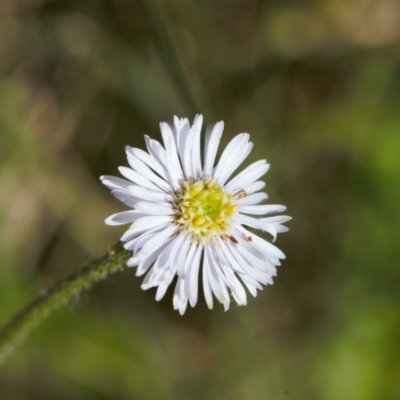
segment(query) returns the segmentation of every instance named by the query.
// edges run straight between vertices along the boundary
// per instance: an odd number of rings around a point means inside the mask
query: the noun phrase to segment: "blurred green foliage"
[[[191,399],[400,400],[400,247],[398,243],[400,225],[400,3],[395,0],[344,1],[180,0],[109,0],[2,0],[0,4],[0,295],[0,320],[5,322],[37,292],[74,270],[84,261],[97,256],[118,239],[124,228],[105,227],[102,220],[123,208],[98,181],[99,174],[117,174],[117,167],[125,164],[124,145],[144,147],[143,134],[159,137],[158,122],[171,120],[173,115],[193,117],[192,100],[209,123],[224,119],[226,128],[224,143],[240,132],[249,132],[256,145],[249,162],[266,157],[273,165],[266,178],[271,202],[288,205],[290,232],[278,238],[278,245],[287,255],[273,286],[265,288],[247,307],[234,307],[225,314],[220,306],[209,312],[203,301],[181,317],[172,310],[171,293],[160,303],[154,301],[154,291],[143,292],[133,270],[127,270],[96,286],[71,308],[58,312],[37,329],[0,373],[0,399],[59,400]],[[183,74],[181,83],[175,77],[161,34],[168,32]]]

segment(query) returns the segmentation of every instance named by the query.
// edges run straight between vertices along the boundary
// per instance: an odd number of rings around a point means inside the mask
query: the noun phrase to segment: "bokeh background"
[[[239,132],[249,132],[256,145],[247,163],[266,157],[272,166],[266,177],[270,201],[288,206],[290,232],[279,236],[276,243],[287,255],[273,286],[267,287],[245,307],[234,307],[226,314],[219,304],[209,312],[202,296],[196,309],[189,308],[183,317],[172,310],[171,290],[160,304],[154,300],[155,291],[140,291],[141,280],[129,269],[117,274],[82,295],[79,302],[59,311],[37,328],[0,372],[0,398],[6,400],[256,399],[289,400],[400,400],[400,2],[396,0],[316,0],[312,1],[268,0],[0,0],[0,323],[4,323],[35,294],[78,268],[84,262],[100,255],[119,238],[125,227],[106,227],[103,222],[108,215],[125,209],[98,180],[101,174],[117,175],[117,166],[126,165],[124,145],[144,148],[144,133],[160,139],[158,122],[172,120],[173,115],[192,117],[196,111],[204,114],[206,123],[225,120],[224,145]]]

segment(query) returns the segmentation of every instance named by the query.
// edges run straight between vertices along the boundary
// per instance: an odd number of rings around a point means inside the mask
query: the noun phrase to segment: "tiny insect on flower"
[[[192,307],[196,305],[198,297],[199,276],[201,272],[205,299],[209,308],[213,308],[213,294],[228,310],[231,296],[240,305],[247,305],[246,287],[253,296],[265,285],[274,283],[272,279],[276,274],[276,267],[285,256],[275,245],[248,230],[245,226],[267,232],[275,239],[277,234],[289,230],[283,224],[292,218],[287,216],[269,216],[287,210],[283,205],[264,204],[269,197],[262,190],[266,184],[258,179],[268,171],[270,165],[264,160],[256,161],[230,180],[232,174],[248,156],[253,146],[249,134],[243,133],[234,137],[226,147],[217,164],[215,160],[224,125],[222,121],[208,128],[206,133],[203,164],[201,158],[200,143],[203,118],[198,114],[191,126],[188,119],[174,118],[173,124],[161,123],[161,130],[164,146],[145,135],[148,152],[126,146],[127,159],[131,168],[119,167],[120,172],[126,179],[103,175],[100,180],[111,190],[112,194],[133,209],[112,215],[105,222],[110,225],[131,224],[121,238],[126,249],[133,252],[127,266],[136,267],[138,276],[145,274],[142,289],[157,287],[156,300],[161,300],[176,275],[177,280],[173,297],[173,307],[183,315],[189,302]]]

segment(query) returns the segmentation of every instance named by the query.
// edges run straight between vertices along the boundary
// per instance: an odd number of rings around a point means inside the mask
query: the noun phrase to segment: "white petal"
[[[211,177],[217,152],[219,144],[223,132],[224,126],[224,122],[220,121],[212,127],[208,128],[206,134],[205,145],[204,160],[205,158],[204,165],[204,175],[207,177]]]
[[[240,206],[257,204],[262,202],[268,200],[268,196],[266,193],[260,192],[259,193],[255,193],[239,199],[237,200],[237,204]]]
[[[136,271],[136,275],[139,276],[143,275],[153,264],[168,244],[174,239],[170,237],[168,238],[163,237],[163,238],[159,240],[156,246],[154,246],[152,252],[145,254],[143,250],[140,254],[138,267]],[[159,236],[162,234],[160,232]]]
[[[135,197],[129,192],[128,192],[121,190],[112,190],[111,193],[114,196],[119,200],[126,204],[127,205],[132,208],[134,208],[136,203],[137,203],[138,199]]]
[[[127,265],[129,267],[134,267],[138,265],[139,261],[139,256],[135,254],[135,255],[128,260]]]
[[[187,300],[179,306],[179,312],[182,316],[184,314],[187,306]]]
[[[189,269],[191,264],[197,248],[197,244],[193,242],[190,245],[189,251],[184,259],[180,256],[178,257],[177,262],[177,274],[181,277],[185,277],[186,279],[186,274]]]
[[[168,224],[163,224],[165,225],[157,225],[157,226],[143,232],[139,235],[138,235],[128,243],[125,244],[124,247],[129,250],[132,250],[135,254],[139,254],[139,253],[144,245],[157,233],[166,228]]]
[[[147,178],[130,168],[124,167],[119,167],[119,169],[120,173],[132,182],[140,186],[142,186],[152,190],[160,191],[161,189],[158,187],[148,179]]]
[[[191,306],[193,307],[196,305],[198,297],[198,282],[200,262],[201,257],[203,250],[202,246],[198,246],[191,265],[188,272],[188,277],[187,282],[188,286],[187,290],[189,293],[189,301]]]
[[[171,185],[174,189],[174,190],[178,190],[180,188],[179,181],[184,178],[182,170],[180,165],[176,166],[173,161],[173,155],[175,151],[173,147],[173,143],[171,142],[175,139],[170,138],[167,143],[167,147],[166,164],[168,171],[168,180]]]
[[[154,228],[161,227],[165,225],[170,223],[173,219],[169,216],[143,216],[145,217],[138,218],[128,230],[124,234],[121,238],[122,241],[131,240],[127,237],[132,237],[144,232],[147,230]]]
[[[185,145],[188,133],[190,129],[190,125],[188,120],[187,118],[181,119],[174,117],[174,125],[177,145],[179,157],[180,157],[181,162],[182,166],[183,164]]]
[[[264,252],[259,250],[258,250],[257,246],[254,245],[254,238],[256,235],[248,231],[243,227],[239,225],[233,228],[232,231],[233,236],[238,242],[241,247],[244,247],[254,255],[262,260],[269,260],[269,258],[265,256]]]
[[[175,274],[177,270],[178,261],[178,257],[182,255],[184,257],[186,257],[188,249],[189,249],[190,245],[190,241],[186,240],[186,235],[181,233],[175,239],[175,243],[172,249],[171,250],[169,258],[169,263],[171,271]]]
[[[244,270],[244,274],[248,275],[252,277],[258,281],[264,284],[268,283],[272,279],[268,275],[264,273],[254,269],[241,255],[237,250],[235,246],[231,242],[225,241],[223,246],[224,254],[232,267],[236,269],[240,268]]]
[[[174,168],[175,171],[179,178],[179,179],[183,179],[183,173],[181,165],[179,159],[175,136],[170,126],[166,123],[160,123],[161,132],[163,137],[164,144],[167,151],[167,160],[169,159]],[[170,149],[167,148],[170,147]]]
[[[172,201],[173,197],[172,196],[161,191],[156,191],[135,185],[131,185],[129,188],[131,194],[139,199],[141,199],[153,202],[165,202]]]
[[[183,168],[186,178],[189,178],[194,176],[193,163],[193,156],[194,148],[196,145],[197,126],[193,125],[190,129],[187,135],[184,151],[183,158]]]
[[[135,209],[147,214],[158,216],[166,216],[173,215],[176,213],[175,212],[172,208],[170,203],[155,203],[143,201],[140,201],[135,204]]]
[[[127,158],[129,163],[132,168],[140,174],[144,176],[144,177],[152,182],[164,191],[166,192],[170,192],[171,188],[170,184],[161,178],[157,175],[142,161],[137,157],[133,155],[129,154]]]
[[[106,224],[111,226],[127,224],[128,223],[132,223],[145,215],[143,212],[135,210],[128,210],[130,211],[126,211],[114,214],[108,217],[105,221]]]
[[[215,257],[218,259],[218,263],[214,267],[217,271],[218,275],[225,284],[230,289],[235,300],[240,306],[246,304],[246,295],[242,285],[236,277],[234,272],[232,270],[231,265],[227,259],[224,254],[223,248],[222,246],[220,252],[217,248],[214,252]]]
[[[278,213],[282,212],[286,210],[286,207],[282,205],[267,204],[265,205],[240,205],[239,208],[239,212],[241,213],[257,215],[262,215],[267,214]]]
[[[167,155],[166,156],[166,151],[158,141],[150,138],[150,137],[146,135],[145,134],[144,139],[146,143],[147,149],[151,156],[162,166],[164,170],[164,174],[163,176],[165,180],[168,180],[169,174],[168,167],[166,159]]]
[[[243,185],[243,190],[245,191],[247,195],[257,192],[264,188],[266,186],[265,182],[261,181],[257,181],[244,186]]]
[[[265,224],[274,226],[275,234],[270,231],[266,229],[265,228],[266,231],[271,233],[274,237],[273,241],[275,241],[277,233],[281,233],[286,232],[290,229],[282,224],[292,219],[292,217],[288,216],[275,216],[271,217],[268,217],[259,219]]]
[[[164,296],[170,284],[171,283],[163,283],[159,285],[156,294],[156,298],[155,296],[156,301],[160,301]]]
[[[249,134],[244,133],[238,135],[232,139],[223,152],[213,175],[214,179],[219,183],[223,185],[227,181],[230,176],[237,168],[249,154],[252,148],[253,144],[250,142],[248,142],[249,138]]]
[[[124,179],[117,177],[110,176],[104,175],[106,176],[101,176],[100,179],[105,186],[112,190],[115,189],[124,191],[128,191],[128,189],[131,184],[132,183]]]
[[[164,249],[157,259],[152,269],[152,276],[149,282],[148,287],[157,286],[164,283],[170,284],[175,274],[171,269],[169,262],[170,258],[170,254],[172,250],[176,245],[176,236]]]
[[[161,231],[153,236],[153,237],[146,242],[142,249],[142,253],[143,257],[147,256],[147,255],[152,253],[158,248],[169,238],[173,235],[175,234],[178,229],[178,228],[175,224],[171,224]]]
[[[201,131],[203,120],[203,115],[196,115],[194,121],[193,125],[195,129],[195,133],[192,148],[192,166],[193,176],[197,179],[201,178],[202,173],[201,158],[200,149]]]
[[[233,296],[234,296],[236,302],[240,305],[246,305],[247,303],[247,298],[246,293],[242,285],[234,273],[230,268],[226,266],[221,266],[222,270],[226,277]]]
[[[186,260],[190,258],[193,253],[194,255],[194,249],[190,255],[190,251],[192,250],[192,244],[189,240],[185,238],[185,239],[180,250],[177,254],[175,260],[175,264],[176,270],[178,275],[184,277],[185,275],[185,264]]]
[[[201,131],[202,126],[203,122],[203,115],[201,114],[196,114],[194,120],[193,124],[199,132],[200,131]]]
[[[234,272],[239,273],[244,273],[246,272],[242,265],[231,259],[231,255],[227,250],[226,245],[226,241],[220,238],[216,240],[219,248],[221,250],[219,253],[219,257],[222,257],[224,261],[223,262],[229,266]]]
[[[262,286],[259,284],[254,280],[258,285],[258,287],[252,284],[247,281],[249,277],[245,277],[245,279],[243,279],[243,276],[240,276],[240,277],[247,288],[254,298],[255,297],[257,296],[257,289],[262,290]],[[250,279],[252,279],[251,277]]]
[[[185,295],[184,291],[185,279],[180,277],[179,276],[175,289],[173,299],[174,308],[175,310],[179,310],[180,314],[183,315],[186,309],[187,305],[187,298]]]
[[[213,309],[213,302],[211,288],[210,284],[209,259],[208,255],[206,251],[204,251],[203,270],[203,289],[206,302],[209,309]]]
[[[241,214],[239,214],[238,220],[241,224],[245,225],[268,232],[273,236],[274,240],[276,239],[277,233],[284,232],[289,229],[280,224],[286,222],[291,219],[291,217],[285,216],[277,216],[265,218],[255,218],[251,217]]]
[[[173,146],[176,152],[174,157],[178,160],[178,156],[175,138],[175,136],[171,127],[168,123],[164,122],[160,122],[160,129],[162,136],[164,144],[165,149],[167,145],[167,143],[171,138],[173,142]]]
[[[208,252],[209,262],[209,279],[211,287],[216,297],[224,306],[225,311],[229,310],[229,305],[230,301],[228,292],[226,286],[219,276],[215,267],[214,266],[219,262],[215,258],[211,246],[206,246],[204,251]]]
[[[226,165],[219,179],[220,184],[225,184],[235,170],[240,166],[250,153],[253,147],[253,143],[250,142],[245,144],[241,150],[236,153],[236,155],[232,154],[230,160],[226,161]],[[221,161],[224,165],[225,161],[221,158]]]
[[[261,259],[257,257],[249,251],[245,247],[241,246],[236,246],[236,249],[249,264],[252,267],[264,273],[268,274],[272,276],[276,276],[276,268],[274,264],[269,260]]]
[[[123,247],[127,250],[132,250],[136,255],[137,253],[149,239],[151,239],[156,233],[165,228],[168,225],[166,224],[162,225],[158,225],[152,228],[147,230],[143,230],[142,228],[137,228],[136,231],[132,230],[127,230],[120,239],[121,241],[125,242]]]
[[[165,150],[159,142],[155,140],[150,138],[149,136],[145,135],[144,137],[149,154],[163,167],[166,168],[165,157],[166,159],[166,154]]]
[[[226,190],[233,192],[242,189],[245,185],[249,185],[267,172],[270,166],[266,162],[266,160],[260,160],[250,165],[241,172],[230,181],[226,186]]]
[[[164,166],[160,164],[157,160],[143,150],[126,146],[126,152],[128,156],[128,162],[129,160],[129,156],[132,156],[140,160],[144,163],[164,179],[166,179],[166,170]],[[137,169],[134,167],[136,166],[131,164],[132,168]]]
[[[275,258],[278,261],[275,261],[275,265],[279,265],[279,259],[285,259],[286,257],[284,253],[277,247],[271,243],[255,235],[254,235],[253,239],[255,244],[258,245],[261,250],[264,250],[265,254],[274,261]]]

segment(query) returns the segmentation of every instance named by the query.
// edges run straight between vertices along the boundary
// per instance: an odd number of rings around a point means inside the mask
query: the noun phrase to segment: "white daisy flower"
[[[120,172],[126,179],[110,176],[101,176],[102,183],[111,189],[113,195],[133,209],[109,216],[105,222],[109,225],[132,224],[121,238],[126,249],[133,252],[127,266],[137,267],[136,276],[146,275],[142,285],[143,289],[157,287],[156,300],[161,300],[176,275],[177,280],[173,297],[174,309],[184,314],[188,301],[193,308],[198,300],[198,283],[200,273],[206,302],[209,308],[213,308],[213,294],[228,310],[231,297],[240,305],[247,305],[245,286],[254,297],[262,285],[272,284],[277,267],[285,256],[282,251],[268,241],[256,235],[246,227],[254,228],[271,234],[274,241],[278,233],[289,230],[282,224],[292,218],[287,216],[266,216],[284,211],[287,207],[279,205],[264,204],[268,197],[266,193],[260,191],[265,185],[259,178],[269,170],[266,160],[256,161],[230,180],[231,175],[248,156],[253,146],[248,133],[242,133],[233,138],[223,152],[217,164],[215,163],[218,147],[224,126],[222,121],[207,129],[205,143],[203,164],[201,154],[201,132],[203,117],[197,114],[191,127],[188,119],[174,118],[173,125],[160,123],[163,145],[145,135],[148,152],[127,146],[126,153],[131,168],[119,167]]]

